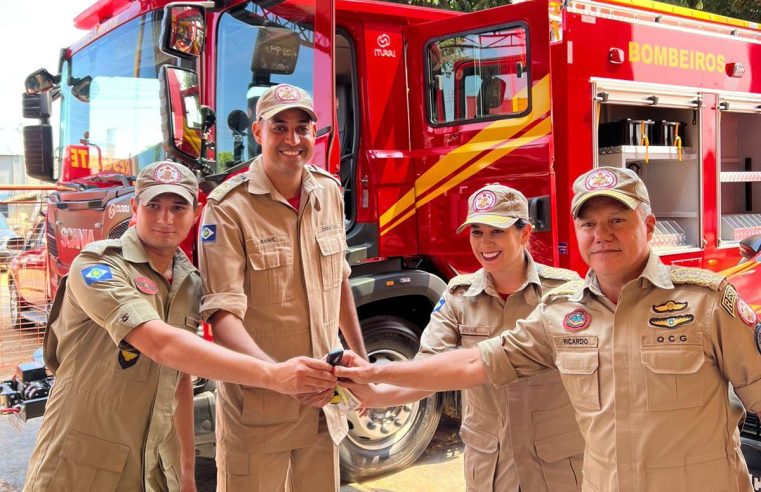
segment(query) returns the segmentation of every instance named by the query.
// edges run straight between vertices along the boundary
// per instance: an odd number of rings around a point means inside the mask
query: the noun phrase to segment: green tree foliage
[[[761,22],[761,3],[757,0],[661,0],[668,3],[746,20]],[[489,8],[510,3],[508,0],[392,0],[398,3],[447,9],[468,12]]]

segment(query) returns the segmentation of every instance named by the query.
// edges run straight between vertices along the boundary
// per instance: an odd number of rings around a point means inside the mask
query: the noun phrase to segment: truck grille
[[[743,426],[741,430],[741,435],[745,437],[754,438],[757,440],[761,438],[761,424],[757,416],[748,412]]]
[[[48,224],[46,228],[46,245],[49,253],[53,258],[58,258],[58,254],[56,238],[55,232],[53,228]]]
[[[117,239],[121,237],[125,233],[129,227],[129,220],[125,220],[112,229],[109,233],[108,238],[111,239]]]

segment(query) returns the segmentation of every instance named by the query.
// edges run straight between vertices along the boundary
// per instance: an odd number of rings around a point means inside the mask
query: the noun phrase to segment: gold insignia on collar
[[[731,284],[727,284],[724,290],[721,301],[721,306],[731,317],[736,317],[736,302],[739,297],[738,293],[735,289]]]
[[[694,319],[694,316],[690,314],[676,316],[672,316],[665,318],[651,318],[649,321],[650,325],[655,327],[673,329],[685,324],[691,323]]]
[[[674,312],[683,310],[688,307],[688,302],[684,301],[685,302],[670,300],[662,304],[652,306],[653,312],[657,313],[661,313]]]

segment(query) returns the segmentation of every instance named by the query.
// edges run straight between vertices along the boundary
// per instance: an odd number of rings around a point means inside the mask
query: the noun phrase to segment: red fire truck
[[[363,0],[290,0],[169,3],[165,0],[99,0],[74,20],[89,35],[63,51],[57,75],[41,70],[28,77],[24,114],[41,122],[24,128],[28,173],[36,178],[67,183],[76,190],[51,194],[47,224],[48,265],[53,289],[80,248],[93,239],[118,236],[127,228],[133,175],[146,164],[168,156],[196,170],[207,192],[260,152],[250,133],[252,110],[265,88],[284,81],[305,88],[313,95],[319,120],[314,163],[334,173],[343,183],[353,289],[369,352],[376,362],[412,357],[432,307],[453,275],[475,268],[467,238],[454,232],[464,218],[469,193],[495,180],[520,189],[529,197],[536,231],[531,248],[539,262],[585,271],[576,248],[569,211],[572,179],[590,168],[605,165],[633,168],[647,183],[659,223],[653,246],[669,262],[718,270],[738,263],[738,240],[761,232],[761,70],[761,30],[754,24],[645,0],[534,0],[468,14]],[[428,443],[443,409],[457,412],[456,395],[439,395],[415,404],[354,416],[341,456],[345,476],[356,478],[412,463]],[[198,431],[213,432],[213,397],[204,392],[197,410]],[[214,439],[200,440],[200,455],[211,456]],[[49,119],[55,115],[59,130],[55,139]]]

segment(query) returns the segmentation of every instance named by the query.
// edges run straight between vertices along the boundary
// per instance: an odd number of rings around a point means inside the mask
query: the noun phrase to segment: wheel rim
[[[347,417],[351,429],[347,437],[356,446],[369,450],[377,450],[387,448],[399,442],[405,437],[415,421],[420,409],[420,402],[387,408],[367,409],[363,416],[356,412],[350,413]],[[373,363],[380,364],[409,360],[405,355],[397,351],[389,349],[382,349],[370,353],[369,358]]]

